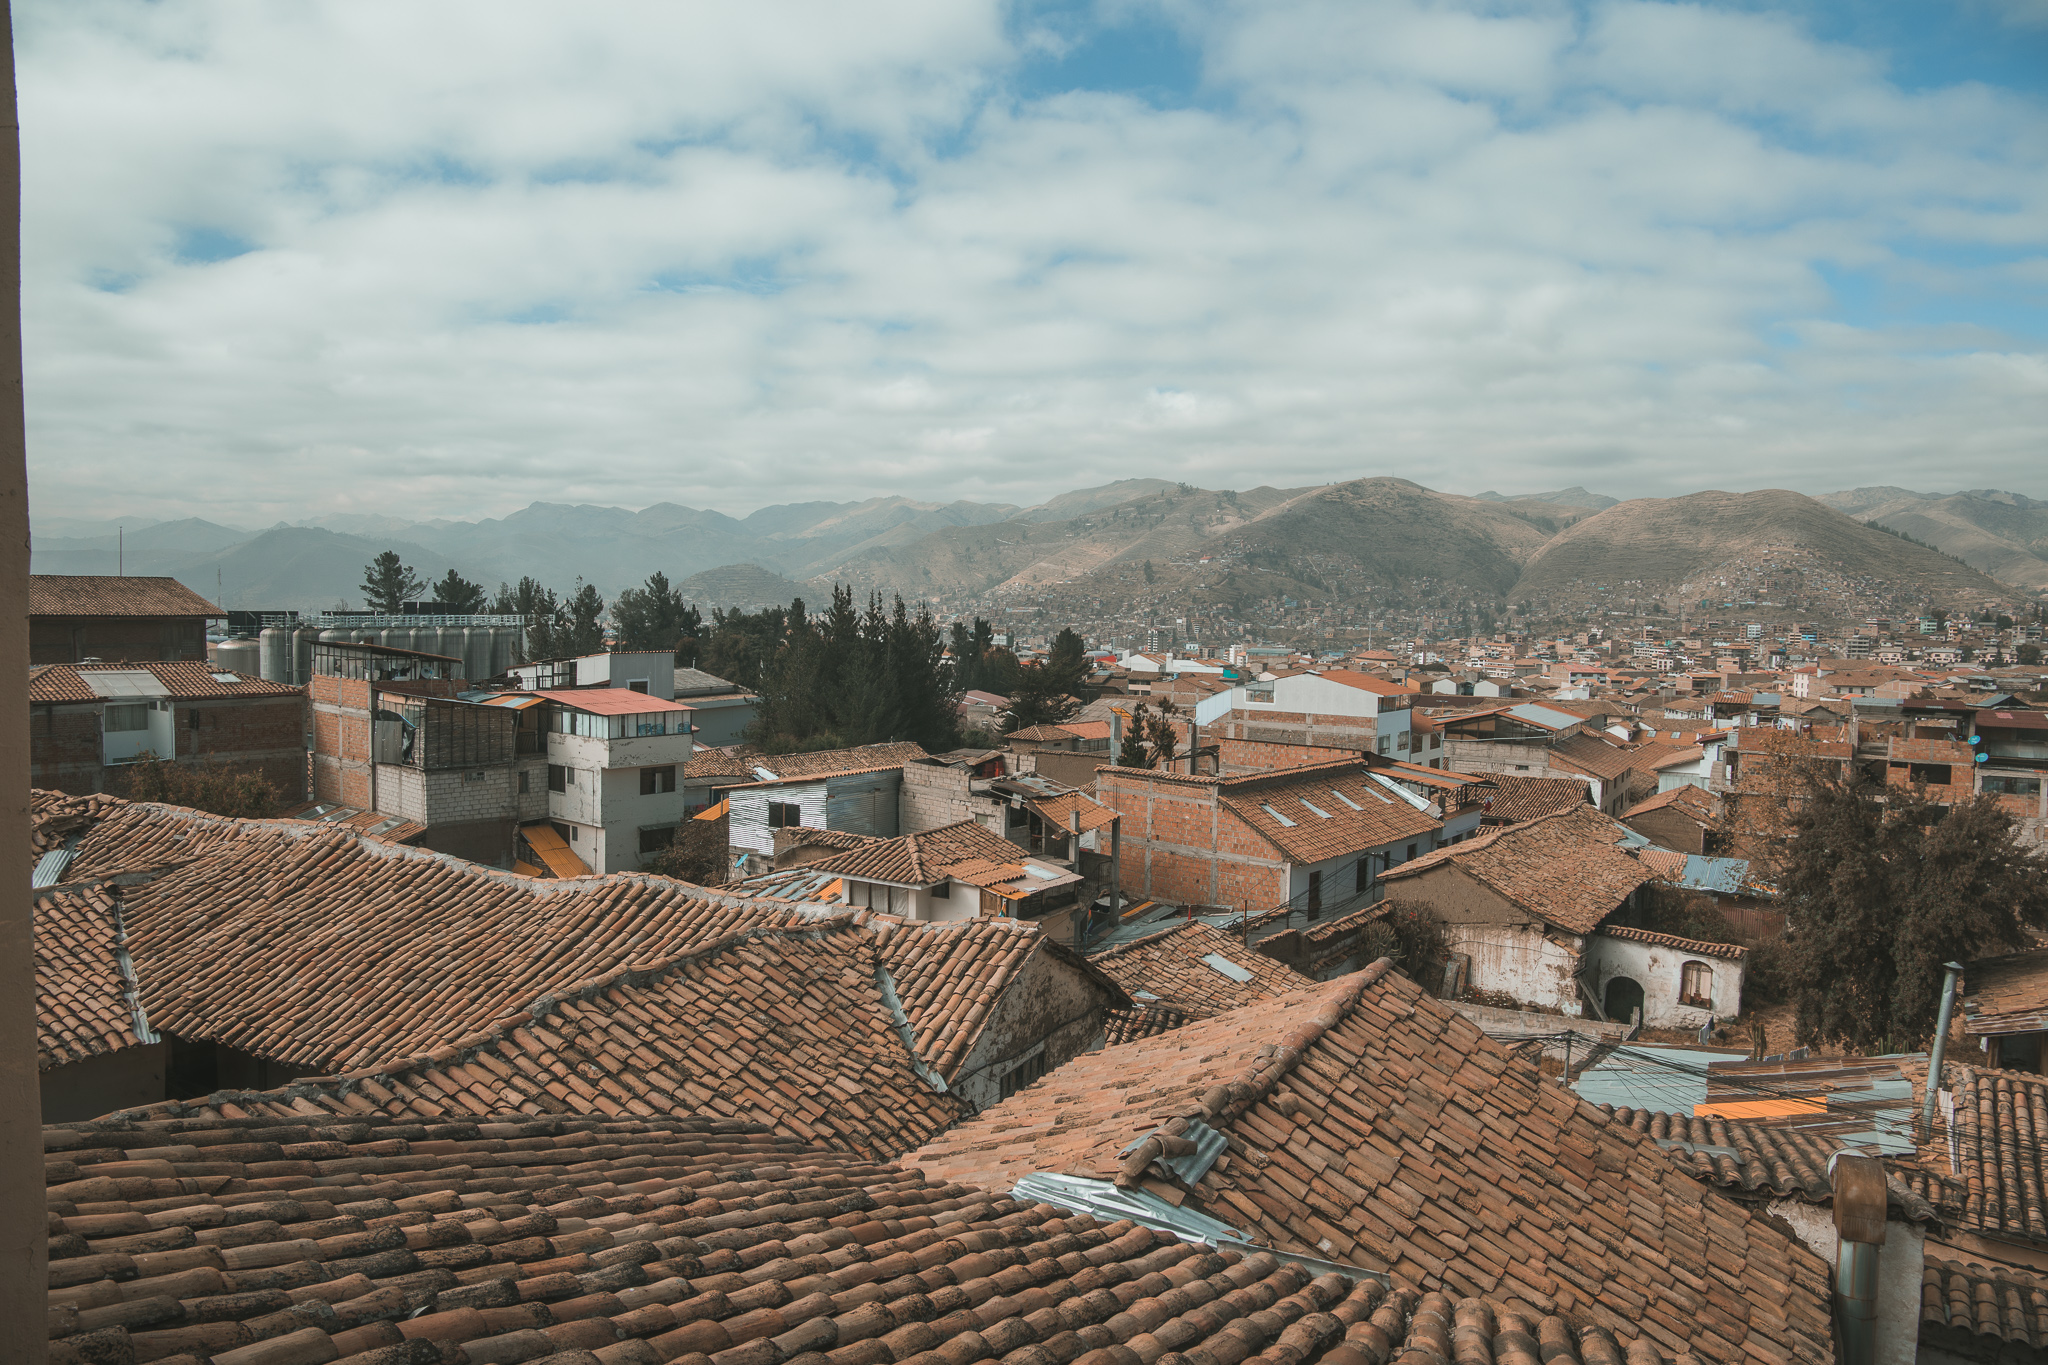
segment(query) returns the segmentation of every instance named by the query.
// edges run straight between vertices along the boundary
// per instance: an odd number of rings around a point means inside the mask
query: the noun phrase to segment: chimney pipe
[[[1963,969],[1960,963],[1952,961],[1945,964],[1945,980],[1932,1049],[1923,1105],[1916,1139],[1924,1142],[1931,1134],[1937,1094],[1940,1089],[1947,1037],[1950,1029],[1958,976]]]
[[[1876,1158],[1840,1151],[1830,1160],[1834,1221],[1839,1235],[1835,1282],[1835,1310],[1843,1344],[1842,1365],[1874,1365],[1878,1322],[1878,1276],[1880,1252],[1885,1240],[1888,1196],[1882,1162]]]

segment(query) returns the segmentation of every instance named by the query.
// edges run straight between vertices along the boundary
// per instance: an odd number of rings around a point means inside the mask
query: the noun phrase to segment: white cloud
[[[146,496],[163,512],[255,522],[337,508],[473,518],[539,498],[643,504],[665,498],[740,511],[768,502],[891,492],[1033,501],[1066,487],[1144,473],[1236,486],[1400,473],[1452,490],[1583,482],[1621,494],[1723,486],[1926,484],[2040,486],[2042,336],[1999,330],[2039,289],[2048,215],[2042,102],[1984,85],[1909,92],[1870,54],[1816,41],[1784,17],[1683,5],[1250,4],[1170,10],[1201,58],[1200,98],[1170,109],[1112,92],[1019,93],[1020,63],[1089,35],[1005,24],[996,5],[445,5],[41,2],[18,16],[25,159],[25,290],[33,489],[41,510],[87,516]],[[1896,321],[1834,295],[1844,270],[1913,295]]]

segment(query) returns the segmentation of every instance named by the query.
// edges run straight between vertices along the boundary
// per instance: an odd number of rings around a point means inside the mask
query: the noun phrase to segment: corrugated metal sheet
[[[1171,1171],[1188,1186],[1193,1187],[1212,1167],[1228,1146],[1228,1137],[1198,1120],[1189,1120],[1180,1136],[1196,1144],[1195,1153],[1169,1158],[1159,1158],[1157,1162]],[[1151,1133],[1124,1146],[1118,1156],[1129,1156]]]
[[[1085,1213],[1107,1222],[1126,1218],[1154,1230],[1166,1232],[1188,1242],[1215,1245],[1222,1239],[1243,1245],[1248,1237],[1244,1232],[1190,1209],[1174,1206],[1149,1191],[1119,1188],[1108,1181],[1035,1172],[1018,1180],[1011,1192],[1014,1198],[1034,1203],[1046,1203],[1076,1214]]]
[[[823,829],[892,838],[898,834],[898,806],[902,777],[900,767],[876,772],[827,778]]]
[[[73,856],[73,850],[68,846],[47,851],[37,862],[32,875],[32,889],[40,889],[58,885]]]

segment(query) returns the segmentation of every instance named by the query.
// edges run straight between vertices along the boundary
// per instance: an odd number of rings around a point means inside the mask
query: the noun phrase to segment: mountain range
[[[1447,494],[1404,479],[1378,477],[1295,489],[1212,490],[1155,479],[1132,479],[1065,493],[1034,506],[882,496],[855,503],[781,503],[741,517],[666,502],[642,509],[538,503],[504,517],[471,522],[341,513],[252,532],[199,519],[159,522],[42,521],[33,544],[34,572],[168,574],[230,607],[310,610],[359,603],[363,565],[389,548],[430,582],[451,568],[488,587],[529,575],[561,591],[582,577],[609,597],[660,569],[701,607],[749,608],[820,594],[828,582],[960,605],[1006,598],[1079,607],[1114,598],[1250,609],[1267,599],[1531,601],[1592,603],[1603,594],[1682,599],[1771,595],[1775,583],[1877,586],[1896,596],[1962,606],[2048,588],[2048,503],[1990,489],[1943,495],[1876,487],[1812,498],[1783,489],[1621,501],[1577,487],[1532,495]]]

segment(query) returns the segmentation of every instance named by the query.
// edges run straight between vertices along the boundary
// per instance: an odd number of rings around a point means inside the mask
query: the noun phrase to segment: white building
[[[1412,751],[1410,708],[1417,694],[1402,685],[1352,671],[1334,669],[1320,674],[1306,673],[1238,685],[1201,700],[1195,707],[1195,721],[1207,731],[1220,726],[1216,733],[1225,737],[1255,741],[1348,748],[1406,759]]]
[[[544,690],[534,693],[551,703],[546,725],[548,824],[566,841],[575,857],[596,873],[639,869],[649,855],[668,846],[686,813],[682,776],[693,749],[689,706],[632,689],[592,686],[573,690]]]

